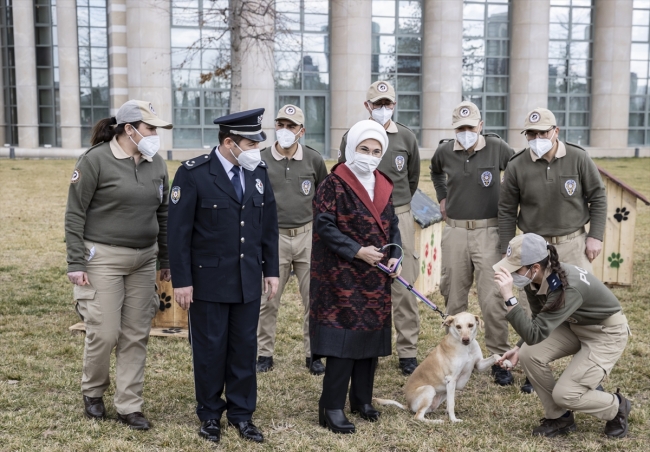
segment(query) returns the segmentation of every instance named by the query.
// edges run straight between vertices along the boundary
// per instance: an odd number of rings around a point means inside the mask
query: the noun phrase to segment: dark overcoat
[[[391,355],[391,278],[380,270],[355,257],[361,246],[381,247],[389,243],[401,244],[397,219],[392,202],[392,181],[380,171],[375,171],[375,194],[372,202],[366,190],[345,164],[339,164],[334,167],[331,173],[319,186],[313,202],[314,226],[311,265],[310,304],[310,333],[312,354],[315,358],[325,356],[354,359]],[[400,255],[397,247],[391,247],[392,258]],[[382,262],[386,264],[390,256],[386,256]]]

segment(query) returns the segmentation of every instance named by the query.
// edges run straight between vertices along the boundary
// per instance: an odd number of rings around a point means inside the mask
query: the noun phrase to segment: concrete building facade
[[[461,100],[471,100],[481,107],[486,130],[498,133],[518,149],[527,145],[520,132],[526,113],[536,107],[548,107],[557,114],[562,138],[588,147],[593,155],[633,155],[636,147],[644,156],[650,145],[650,0],[274,0],[0,0],[0,145],[31,151],[31,156],[74,154],[88,146],[93,123],[112,114],[128,99],[150,100],[160,116],[175,123],[173,131],[161,131],[163,152],[171,150],[175,159],[203,153],[218,142],[213,119],[231,111],[233,101],[243,109],[266,107],[264,126],[272,140],[274,113],[285,103],[298,104],[306,113],[306,142],[328,157],[336,157],[342,135],[354,123],[369,116],[363,105],[368,86],[375,80],[388,80],[396,87],[398,98],[395,119],[417,133],[423,157],[429,157],[441,139],[451,137],[451,110]],[[242,28],[241,77],[234,77],[229,13],[232,6],[243,8],[252,26]]]

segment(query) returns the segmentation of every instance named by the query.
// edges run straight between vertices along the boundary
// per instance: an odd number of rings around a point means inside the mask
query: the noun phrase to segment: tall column
[[[36,69],[34,5],[32,1],[13,2],[13,14],[15,61],[16,91],[18,123],[18,139],[19,147],[30,148],[37,148],[39,144],[37,91]]]
[[[76,149],[81,148],[79,71],[76,5],[76,0],[57,0],[57,13],[58,25],[57,30],[58,40],[60,112],[62,147]]]
[[[3,68],[3,63],[4,63],[2,55],[0,55],[0,147],[7,143],[5,129],[9,126],[5,126],[5,113],[4,92],[3,75],[4,77]]]
[[[591,137],[590,142],[592,146],[606,148],[627,148],[630,87],[631,32],[633,12],[633,0],[609,0],[595,2],[595,11],[592,72]]]
[[[331,28],[330,77],[331,106],[330,111],[331,120],[330,139],[331,147],[330,154],[331,158],[337,158],[339,146],[344,133],[356,122],[363,119],[367,119],[368,115],[363,105],[368,88],[371,82],[372,24],[371,0],[332,0],[331,7]]]
[[[172,121],[171,53],[170,7],[168,2],[161,2],[157,0],[126,0],[126,9],[127,45],[128,89],[128,98],[152,102],[158,116],[167,121]],[[161,152],[172,148],[172,132],[160,128],[158,133],[161,137]],[[121,75],[115,72],[116,68],[112,68],[114,76]]]
[[[463,23],[463,1],[431,0],[424,4],[423,70],[422,147],[436,149],[440,140],[450,136],[452,120],[451,118],[454,107],[462,100],[462,68],[463,50],[462,45]]]
[[[516,149],[521,149],[527,145],[525,138],[521,133],[526,114],[531,110],[537,107],[546,107],[548,103],[548,63],[550,0],[511,0],[511,29],[509,115],[509,123],[508,140],[510,145]]]
[[[258,108],[266,108],[262,124],[267,136],[267,141],[259,146],[264,147],[271,145],[274,140],[275,96],[273,43],[269,41],[253,40],[244,40],[242,44],[243,53],[242,58],[241,111]],[[252,15],[246,19],[256,27],[261,27],[257,30],[262,34],[272,35],[275,19],[270,15],[263,16]],[[273,0],[262,0],[261,4],[262,8],[268,3],[272,3]]]
[[[127,68],[127,35],[126,0],[109,0],[108,9],[108,40],[110,101],[111,115],[115,115],[120,106],[129,99]]]

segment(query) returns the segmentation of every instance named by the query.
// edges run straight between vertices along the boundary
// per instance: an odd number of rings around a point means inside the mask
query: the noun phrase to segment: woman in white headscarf
[[[351,381],[349,396],[351,411],[370,421],[376,421],[380,414],[371,404],[375,369],[379,356],[391,355],[391,284],[402,268],[395,268],[393,274],[388,275],[377,268],[376,264],[380,262],[392,269],[397,264],[400,249],[393,247],[389,248],[391,255],[386,257],[379,249],[390,243],[401,244],[397,220],[392,201],[392,181],[376,169],[389,144],[385,129],[375,121],[365,120],[357,123],[349,130],[346,148],[346,162],[336,165],[326,179],[319,185],[314,201],[314,228],[311,267],[310,304],[310,332],[312,359],[327,357],[327,364],[319,407],[319,423],[337,433],[354,433],[355,427],[346,417],[343,410],[348,389]]]

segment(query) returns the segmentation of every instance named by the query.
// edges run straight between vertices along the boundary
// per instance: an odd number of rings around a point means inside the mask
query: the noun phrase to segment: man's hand
[[[508,270],[501,266],[499,271],[495,272],[495,281],[504,300],[507,300],[513,296],[513,280],[512,276]]]
[[[360,259],[364,261],[370,265],[375,266],[379,263],[384,256],[380,251],[379,253],[379,249],[373,246],[361,247],[358,252],[355,256],[355,258]]]
[[[586,249],[585,253],[589,261],[589,262],[593,262],[598,256],[602,250],[602,241],[592,237],[588,237],[586,240]]]
[[[446,208],[446,198],[444,199],[442,199],[439,204],[443,220],[446,221],[447,217]]]
[[[400,275],[401,271],[402,271],[402,267],[401,262],[399,266],[399,267],[395,269],[393,268],[399,260],[398,258],[391,258],[388,262],[387,268],[388,267],[391,271],[392,269],[392,273],[389,274],[390,277],[395,278]]]
[[[264,291],[265,295],[270,290],[268,297],[269,300],[273,298],[277,292],[279,285],[279,278],[277,277],[265,277],[264,280]]]
[[[67,273],[68,278],[70,282],[76,285],[83,286],[89,284],[87,273],[82,271],[77,271],[75,272],[71,272]]]
[[[166,281],[170,281],[171,279],[171,274],[170,269],[166,268],[168,269],[161,269],[160,272],[160,279]]]
[[[179,288],[174,288],[174,298],[176,302],[183,310],[189,310],[190,305],[193,301],[193,286],[189,286],[185,287]]]
[[[511,363],[513,368],[518,364],[519,358],[518,353],[519,355],[519,348],[520,347],[516,346],[514,348],[510,350],[503,354],[499,360],[498,359],[497,364],[502,365],[505,360],[509,360]]]

